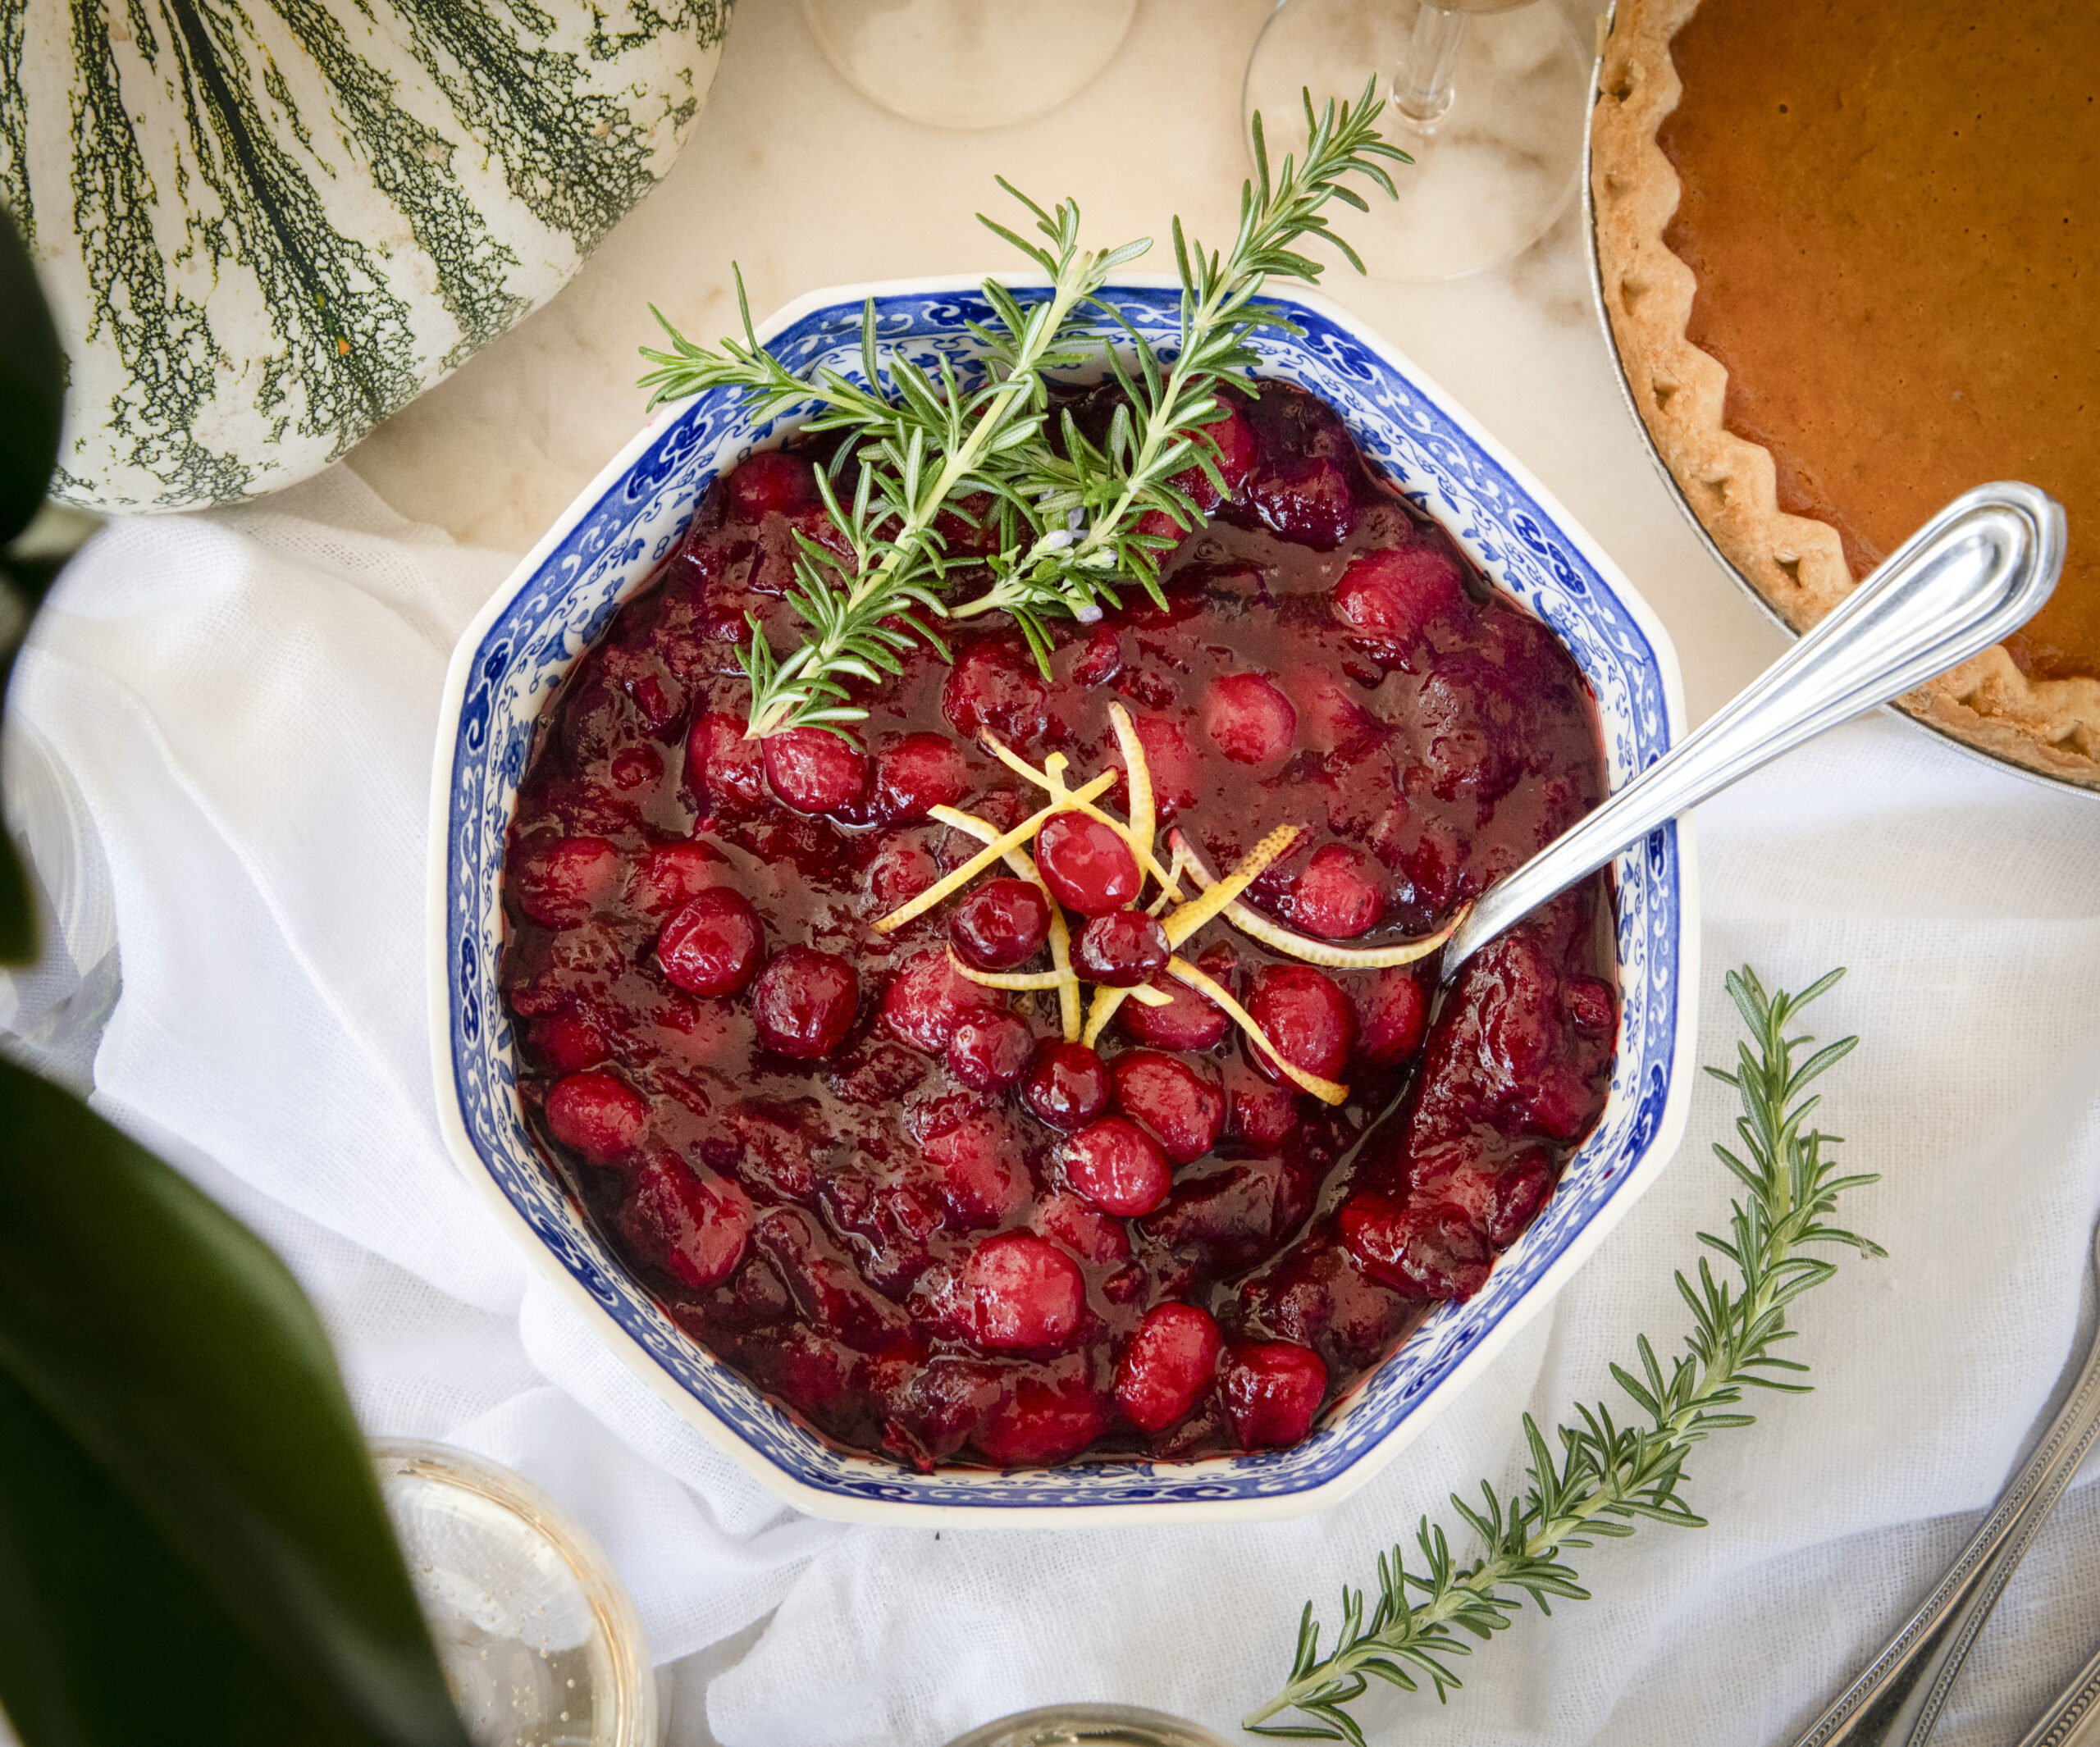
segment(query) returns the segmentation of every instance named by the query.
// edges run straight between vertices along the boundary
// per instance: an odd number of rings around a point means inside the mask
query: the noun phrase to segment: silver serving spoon
[[[2066,540],[2063,508],[2036,486],[2002,481],[1976,487],[1958,497],[1916,531],[1816,627],[1727,706],[1593,812],[1484,894],[1443,950],[1445,982],[1479,947],[1632,844],[1764,764],[1825,730],[1901,695],[1995,644],[2029,619],[2047,600],[2061,573]]]

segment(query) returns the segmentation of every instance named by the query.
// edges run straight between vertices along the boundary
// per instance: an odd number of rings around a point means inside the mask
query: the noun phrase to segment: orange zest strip
[[[982,971],[966,964],[950,948],[947,951],[948,964],[956,973],[968,980],[984,987],[1008,991],[1038,991],[1061,988],[1065,979],[1055,971],[1026,973],[995,973]]]
[[[1166,886],[1171,884],[1171,875],[1158,860],[1148,838],[1141,838],[1132,823],[1126,823],[1089,804],[1093,794],[1100,792],[1098,777],[1082,791],[1067,790],[1061,775],[1066,761],[1063,754],[1052,754],[1043,770],[1035,769],[985,730],[979,737],[985,749],[1017,774],[1045,791],[1064,805],[1052,810],[1076,811],[1114,830],[1131,850],[1142,871]],[[1107,774],[1112,786],[1118,773],[1112,769]]]
[[[1258,1045],[1277,1070],[1307,1092],[1330,1106],[1338,1106],[1347,1101],[1348,1087],[1306,1072],[1285,1059],[1267,1037],[1253,1017],[1221,984],[1194,965],[1176,956],[1169,960],[1167,973],[1215,1003],[1239,1025]]]
[[[1061,907],[1052,897],[1050,901],[1049,942],[1053,963],[1059,977],[1061,1033],[1066,1042],[1077,1041],[1080,1029],[1080,983],[1071,960],[1071,933]]]
[[[1177,881],[1183,874],[1190,874],[1194,854],[1178,829],[1170,833],[1170,842],[1172,846],[1172,855],[1168,866],[1168,873]],[[1146,913],[1157,918],[1171,901],[1177,904],[1184,901],[1177,888],[1167,887],[1157,892]]]
[[[1143,746],[1128,709],[1120,701],[1111,703],[1108,712],[1113,731],[1125,762],[1128,782],[1129,828],[1134,842],[1145,846],[1145,863],[1162,887],[1162,897],[1180,901],[1181,896],[1177,883],[1177,870],[1172,867],[1160,869],[1151,851],[1157,830],[1156,796]]]
[[[1086,1030],[1080,1033],[1080,1041],[1091,1049],[1100,1042],[1100,1034],[1109,1028],[1109,1022],[1130,992],[1126,989],[1096,989],[1093,998],[1086,1009]]]
[[[891,933],[939,903],[1007,855],[1007,851],[1030,841],[1046,820],[1060,811],[1073,810],[1075,805],[1089,801],[1112,785],[1116,774],[1112,769],[1096,778],[1060,802],[1056,801],[1011,829],[991,839],[983,850],[931,887],[872,924],[877,933]]]
[[[1440,949],[1456,932],[1472,907],[1470,901],[1460,905],[1444,927],[1433,934],[1379,948],[1347,948],[1301,935],[1284,928],[1236,900],[1224,905],[1225,918],[1251,937],[1279,952],[1326,968],[1348,969],[1395,968],[1417,962]],[[1220,886],[1178,828],[1169,834],[1177,869],[1185,869],[1206,897]]]
[[[1261,840],[1227,877],[1210,883],[1198,896],[1168,914],[1162,925],[1170,945],[1176,947],[1203,925],[1228,908],[1252,881],[1294,845],[1303,828],[1295,825],[1281,826]]]
[[[1080,1041],[1089,1048],[1096,1047],[1099,1038],[1121,1006],[1124,998],[1132,992],[1127,988],[1096,987],[1088,1010],[1086,1022]]]

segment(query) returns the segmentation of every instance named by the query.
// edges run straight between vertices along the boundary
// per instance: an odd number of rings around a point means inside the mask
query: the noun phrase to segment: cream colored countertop
[[[975,221],[1006,202],[992,178],[1003,173],[1044,203],[1075,197],[1096,246],[1151,234],[1162,245],[1143,266],[1171,271],[1165,239],[1174,213],[1198,236],[1227,237],[1248,165],[1237,117],[1243,70],[1270,7],[1262,0],[1140,0],[1131,31],[1109,69],[1071,101],[1038,120],[996,130],[959,133],[917,125],[879,109],[833,72],[810,34],[799,0],[741,0],[713,94],[692,142],[669,176],[610,236],[568,289],[353,451],[349,463],[401,513],[470,542],[523,552],[641,422],[637,348],[656,337],[651,301],[687,335],[712,340],[736,323],[731,262],[741,263],[755,316],[827,284],[1007,267],[1011,252]],[[1665,491],[1618,395],[1605,341],[1590,301],[1577,208],[1507,268],[1441,285],[1404,286],[1331,274],[1322,288],[1411,356],[1532,468],[1633,579],[1676,640],[1693,721],[1710,714],[1779,653],[1783,640],[1705,552]]]

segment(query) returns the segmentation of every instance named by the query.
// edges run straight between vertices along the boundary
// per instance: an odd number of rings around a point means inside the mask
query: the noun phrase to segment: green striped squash
[[[30,242],[68,359],[66,423],[55,495],[90,509],[169,509],[242,499],[308,476],[559,289],[614,223],[665,173],[701,107],[718,62],[732,0],[0,0],[0,196]]]

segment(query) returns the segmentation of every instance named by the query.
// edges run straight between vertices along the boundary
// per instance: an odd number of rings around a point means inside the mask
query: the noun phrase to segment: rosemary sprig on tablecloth
[[[1745,1187],[1726,1238],[1701,1232],[1699,1241],[1728,1260],[1739,1278],[1723,1281],[1702,1256],[1696,1283],[1680,1271],[1676,1279],[1695,1325],[1667,1373],[1645,1336],[1638,1339],[1639,1375],[1614,1364],[1613,1375],[1648,1423],[1622,1425],[1605,1403],[1578,1409],[1579,1424],[1559,1427],[1558,1457],[1527,1414],[1523,1423],[1531,1460],[1522,1498],[1504,1502],[1486,1481],[1477,1507],[1454,1494],[1452,1506],[1485,1549],[1468,1565],[1457,1562],[1444,1529],[1424,1517],[1417,1535],[1422,1568],[1408,1570],[1404,1546],[1379,1558],[1376,1604],[1362,1590],[1344,1588],[1335,1646],[1323,1657],[1312,1603],[1306,1604],[1288,1684],[1243,1723],[1253,1733],[1364,1743],[1349,1707],[1376,1677],[1410,1691],[1427,1680],[1441,1699],[1461,1684],[1451,1659],[1472,1651],[1462,1632],[1485,1641],[1509,1624],[1526,1597],[1550,1615],[1551,1599],[1587,1599],[1565,1554],[1602,1536],[1629,1536],[1642,1517],[1687,1527],[1703,1525],[1680,1493],[1689,1449],[1714,1431],[1753,1423],[1753,1416],[1734,1411],[1748,1388],[1805,1391],[1787,1376],[1808,1369],[1774,1351],[1793,1335],[1785,1316],[1794,1299],[1834,1275],[1833,1261],[1800,1253],[1805,1246],[1837,1244],[1879,1257],[1879,1245],[1827,1221],[1841,1194],[1878,1179],[1837,1174],[1828,1151],[1838,1140],[1801,1126],[1820,1100],[1804,1089],[1856,1045],[1851,1037],[1795,1061],[1813,1038],[1786,1035],[1795,1015],[1842,976],[1834,970],[1798,996],[1766,993],[1749,968],[1729,974],[1726,985],[1751,1033],[1732,1072],[1706,1070],[1737,1088],[1743,1109],[1737,1125],[1745,1156],[1716,1143],[1714,1152]],[[1294,1710],[1300,1721],[1269,1721]]]
[[[1305,105],[1309,135],[1302,163],[1290,157],[1272,176],[1258,116],[1253,127],[1258,176],[1244,185],[1238,236],[1221,256],[1173,233],[1183,291],[1178,344],[1167,360],[1127,326],[1132,361],[1102,344],[1101,359],[1130,399],[1097,446],[1065,420],[1056,446],[1045,428],[1049,372],[1089,363],[1097,349],[1075,334],[1075,316],[1090,304],[1121,319],[1098,294],[1112,272],[1148,250],[1148,239],[1098,253],[1079,249],[1076,203],[1046,210],[1001,179],[1034,216],[1042,244],[979,215],[1050,277],[1048,296],[1028,303],[993,280],[982,287],[996,322],[970,326],[988,366],[985,381],[967,388],[944,361],[936,374],[879,346],[873,300],[864,314],[860,381],[828,368],[804,381],[759,345],[738,276],[744,336],[710,350],[687,340],[664,319],[669,349],[643,349],[652,405],[713,387],[741,388],[760,417],[816,402],[806,430],[847,431],[833,473],[857,461],[859,475],[849,504],[824,481],[828,508],[847,536],[850,558],[803,538],[790,603],[807,628],[785,655],[772,650],[755,618],[742,660],[753,686],[749,733],[756,738],[793,726],[837,726],[865,715],[851,702],[850,683],[893,674],[915,641],[943,649],[933,621],[1002,609],[1016,619],[1047,671],[1048,615],[1087,617],[1119,601],[1116,583],[1134,581],[1157,598],[1157,556],[1173,540],[1139,527],[1148,509],[1193,527],[1200,513],[1173,479],[1194,466],[1217,473],[1203,426],[1225,416],[1217,377],[1255,362],[1246,340],[1257,327],[1290,325],[1259,294],[1271,273],[1316,281],[1322,267],[1295,249],[1305,238],[1326,239],[1362,269],[1322,213],[1333,199],[1363,211],[1367,202],[1341,178],[1359,173],[1391,194],[1382,161],[1408,161],[1374,129],[1381,107],[1369,84],[1358,104]],[[943,509],[973,519],[963,500],[976,501],[998,528],[990,587],[970,602],[951,606],[943,595],[952,560],[937,523]]]

